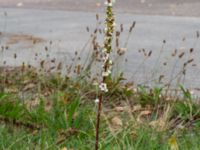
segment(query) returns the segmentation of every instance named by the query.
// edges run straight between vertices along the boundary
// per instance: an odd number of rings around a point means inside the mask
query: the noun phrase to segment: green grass
[[[33,71],[29,71],[17,76],[17,77],[12,73],[8,76],[4,85],[3,89],[0,93],[0,149],[16,149],[25,150],[29,149],[38,150],[42,149],[55,150],[64,148],[77,150],[89,150],[94,149],[95,140],[96,105],[94,101],[97,91],[95,87],[90,81],[83,79],[62,77],[58,74],[44,75],[38,75]],[[149,90],[139,86],[137,91],[133,91],[130,87],[126,85],[119,80],[115,80],[109,79],[108,85],[112,91],[105,96],[100,133],[100,149],[105,150],[171,150],[171,146],[175,143],[170,144],[170,140],[174,136],[180,150],[200,150],[200,138],[199,134],[200,122],[200,109],[199,104],[193,102],[190,96],[182,86],[183,94],[182,98],[177,96],[167,100],[167,96],[162,94],[162,88],[155,88]],[[1,78],[1,83],[6,78]],[[34,84],[34,86],[29,85]]]

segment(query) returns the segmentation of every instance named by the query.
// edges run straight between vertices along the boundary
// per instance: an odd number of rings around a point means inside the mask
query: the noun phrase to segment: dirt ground
[[[199,17],[200,15],[200,1],[198,0],[116,0],[117,2],[115,8],[116,12],[124,12],[138,14],[163,15],[188,16],[194,16]],[[48,9],[64,10],[73,11],[97,11],[95,12],[102,11],[104,8],[104,0],[0,0],[0,6],[1,8],[6,7],[14,7],[27,8]]]

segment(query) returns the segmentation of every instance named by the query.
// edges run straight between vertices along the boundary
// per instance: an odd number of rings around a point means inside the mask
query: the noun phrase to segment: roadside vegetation
[[[27,149],[34,150],[46,149],[51,150],[88,150],[95,149],[96,142],[96,149],[109,150],[200,150],[200,105],[198,96],[194,95],[192,90],[185,88],[181,81],[183,81],[188,67],[194,67],[193,60],[190,56],[181,65],[180,72],[174,75],[173,68],[170,80],[166,82],[163,74],[159,75],[157,79],[152,78],[153,87],[146,86],[146,84],[137,85],[132,81],[126,81],[120,67],[126,60],[125,55],[129,38],[134,29],[136,22],[132,23],[128,31],[127,40],[121,48],[120,34],[123,34],[124,29],[122,25],[115,29],[114,20],[114,15],[112,11],[112,1],[107,0],[107,6],[106,29],[102,29],[98,14],[96,15],[97,23],[96,28],[92,32],[87,26],[87,31],[91,33],[91,38],[82,51],[83,53],[89,43],[91,50],[87,56],[82,53],[75,52],[72,62],[65,66],[62,62],[49,58],[48,51],[48,47],[44,47],[47,54],[47,59],[40,61],[37,68],[28,64],[23,63],[22,66],[16,67],[6,66],[6,61],[0,68],[0,149],[17,150],[15,149],[23,150]],[[175,50],[171,56],[176,60],[177,64],[187,53]],[[144,60],[138,68],[140,68],[152,54],[152,51],[147,51],[143,49],[138,51],[144,56]],[[158,76],[157,70],[159,66],[153,66],[152,77]],[[105,41],[102,43],[98,41],[99,36],[105,37]],[[194,52],[192,48],[188,50],[188,56]],[[156,62],[160,61],[161,50]],[[14,54],[14,59],[19,59],[16,54]],[[197,40],[200,33],[196,32]],[[167,62],[160,64],[165,66]],[[1,53],[5,50],[3,46]],[[81,55],[85,58],[83,62]],[[173,86],[174,81],[176,86]]]
[[[64,77],[59,74],[39,74],[30,68],[24,68],[23,74],[21,68],[6,70],[7,76],[1,76],[1,81],[5,81],[2,88],[0,95],[0,140],[0,149],[60,149],[64,148],[73,149],[94,149],[95,142],[96,122],[96,114],[97,104],[93,101],[96,99],[97,87],[94,83],[80,77],[73,78]],[[170,149],[174,150],[178,149],[185,150],[191,149],[198,150],[200,143],[199,133],[200,121],[200,108],[198,102],[193,100],[191,94],[181,86],[183,97],[173,96],[168,96],[164,94],[161,88],[146,89],[143,87],[134,87],[133,84],[120,82],[120,78],[117,80],[110,80],[108,88],[113,90],[105,94],[105,100],[103,103],[101,118],[99,149],[142,149]]]

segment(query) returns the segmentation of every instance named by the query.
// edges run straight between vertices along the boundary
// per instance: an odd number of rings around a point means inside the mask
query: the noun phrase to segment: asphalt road
[[[11,0],[9,0],[4,3],[0,1],[1,6],[0,11],[1,18],[0,23],[0,28],[1,32],[0,37],[0,44],[5,47],[8,46],[8,50],[0,51],[0,64],[3,65],[4,61],[7,61],[6,65],[18,66],[25,62],[35,66],[39,65],[40,61],[46,58],[46,54],[45,47],[48,47],[49,57],[61,61],[66,65],[75,51],[79,51],[81,54],[82,49],[90,38],[90,34],[86,30],[87,25],[91,30],[95,28],[96,24],[95,16],[96,12],[93,8],[93,4],[83,5],[84,0],[76,3],[81,7],[72,7],[76,1],[67,1],[66,2],[71,2],[70,7],[61,3],[65,1],[55,1],[61,4],[53,5],[52,7],[40,4],[40,9],[35,9],[37,5],[29,4],[24,2],[19,5],[19,2],[14,4]],[[200,53],[200,44],[196,34],[200,29],[200,18],[194,15],[180,16],[171,16],[167,13],[158,13],[152,12],[158,10],[151,10],[152,13],[147,13],[148,15],[144,12],[136,14],[131,12],[130,5],[123,6],[124,2],[120,8],[118,3],[116,9],[116,17],[117,27],[118,29],[120,24],[123,24],[125,30],[121,37],[121,47],[123,47],[127,37],[129,27],[133,21],[136,21],[136,26],[133,33],[130,37],[127,48],[128,50],[125,57],[129,61],[126,63],[119,63],[125,72],[127,78],[134,81],[139,84],[145,82],[150,85],[152,84],[151,79],[157,78],[164,73],[166,82],[175,77],[178,72],[182,70],[183,63],[190,59],[194,59],[194,60],[186,72],[186,76],[183,83],[189,88],[199,87],[200,80],[198,77],[200,70],[200,61],[199,57]],[[148,52],[152,50],[152,56],[146,60],[138,50],[140,49],[144,49]],[[177,48],[179,56],[183,52],[187,53],[182,59],[171,57],[172,52]],[[87,47],[84,53],[87,57],[90,47]],[[104,15],[100,13],[100,19],[104,22]],[[103,8],[98,5],[97,9],[101,12]],[[166,5],[171,1],[165,1],[161,5]],[[194,48],[194,52],[190,53],[189,49]],[[17,54],[17,59],[13,58],[15,53]],[[36,52],[39,56],[36,60],[35,56]],[[126,6],[126,10],[119,10]],[[120,13],[124,11],[130,12],[132,13]],[[163,39],[167,42],[163,46]],[[98,37],[102,42],[103,37]],[[167,61],[167,66],[162,65]],[[16,7],[17,4],[18,8],[7,8],[10,7]],[[87,12],[83,8],[87,6]],[[151,2],[146,0],[143,4],[149,2]],[[132,1],[126,1],[131,4]],[[137,4],[142,6],[141,2]],[[9,6],[5,5],[10,2]],[[157,2],[152,0],[155,4]],[[51,40],[53,43],[49,44]],[[30,7],[34,9],[29,9]],[[63,10],[58,10],[58,8]]]
[[[157,15],[190,16],[194,16],[199,17],[200,15],[200,1],[198,0],[116,0],[117,2],[115,6],[115,10],[118,12],[126,12],[136,14]],[[38,9],[49,9],[71,11],[84,11],[88,12],[91,11],[96,12],[103,11],[104,9],[104,1],[106,0],[1,0],[0,3],[0,7],[8,8],[9,7],[33,8]]]

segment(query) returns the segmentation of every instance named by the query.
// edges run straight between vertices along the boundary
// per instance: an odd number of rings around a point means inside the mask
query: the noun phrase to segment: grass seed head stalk
[[[103,98],[103,94],[106,92],[108,92],[108,86],[107,88],[106,78],[111,75],[111,72],[112,62],[110,59],[110,55],[112,51],[112,43],[114,30],[115,22],[113,11],[113,7],[114,0],[107,0],[105,3],[106,7],[107,6],[106,10],[105,31],[105,35],[103,53],[103,59],[102,57],[103,62],[102,69],[102,81],[99,85],[100,91],[101,91],[99,96],[98,103],[97,117],[96,130],[96,142],[95,149],[98,150],[99,140],[99,132],[100,122],[101,110]]]

